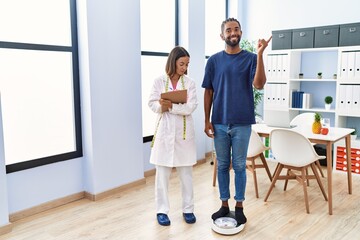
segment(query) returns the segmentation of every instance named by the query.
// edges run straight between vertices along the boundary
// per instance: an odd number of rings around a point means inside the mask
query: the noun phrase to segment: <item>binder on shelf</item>
[[[349,111],[352,109],[353,95],[353,85],[345,85],[345,96],[346,94],[345,99],[345,109]]]
[[[288,105],[288,99],[287,88],[287,84],[282,84],[281,87],[281,106],[286,107],[287,109]]]
[[[285,55],[278,55],[278,59],[277,70],[277,76],[279,79],[283,79],[282,71],[284,63],[284,61],[283,56]]]
[[[311,100],[311,94],[307,93],[304,93],[303,95],[303,99],[302,104],[303,108],[310,109],[312,107]]]
[[[343,78],[347,78],[348,74],[348,53],[346,52],[342,52],[341,57],[341,73],[340,71],[341,76],[339,77]]]
[[[355,67],[354,72],[355,70],[355,78],[359,79],[359,83],[360,81],[360,52],[356,52],[355,59]]]
[[[271,93],[272,93],[271,99],[273,107],[274,106],[276,106],[277,88],[277,84],[272,84],[272,89]]]
[[[272,65],[271,69],[272,71],[271,75],[273,79],[274,78],[276,77],[277,61],[277,55],[272,55],[272,59],[271,61]]]
[[[267,58],[267,76],[270,80],[272,77],[272,61],[273,55],[268,55]]]
[[[346,85],[339,85],[339,95],[338,99],[339,102],[338,106],[339,110],[343,110],[345,109],[346,95]]]
[[[360,113],[360,85],[354,85],[353,88],[353,109],[358,113]]]
[[[292,97],[291,101],[292,105],[291,104],[292,108],[296,108],[296,92],[298,91],[294,90],[292,93]]]
[[[281,76],[284,80],[285,79],[289,77],[289,69],[288,58],[289,60],[288,54],[284,54],[286,55],[282,55],[282,69]]]
[[[276,97],[275,104],[276,106],[280,106],[281,105],[281,101],[282,91],[281,93],[282,85],[284,84],[276,84]]]
[[[295,108],[303,108],[303,96],[304,92],[303,91],[295,90],[294,92],[293,90],[292,97],[292,107]]]
[[[265,89],[264,96],[266,105],[269,105],[270,107],[271,103],[271,84],[267,84],[265,85]]]
[[[299,93],[299,97],[298,106],[299,104],[298,108],[303,108],[303,96],[304,92],[300,91]]]
[[[355,52],[348,52],[348,61],[347,59],[348,72],[347,74],[348,78],[354,78],[355,74],[354,67],[355,69]]]

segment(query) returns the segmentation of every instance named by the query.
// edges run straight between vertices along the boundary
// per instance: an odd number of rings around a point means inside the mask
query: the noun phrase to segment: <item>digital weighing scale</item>
[[[212,220],[212,230],[216,232],[217,233],[224,235],[233,235],[238,233],[244,229],[245,224],[240,224],[238,227],[238,224],[235,218],[235,214],[234,211],[230,211],[228,215],[224,217],[218,218],[216,220]]]

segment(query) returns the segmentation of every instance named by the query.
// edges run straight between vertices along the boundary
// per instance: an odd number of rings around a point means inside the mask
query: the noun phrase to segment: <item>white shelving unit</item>
[[[267,84],[265,85],[264,96],[264,113],[272,110],[277,111],[281,110],[289,112],[289,116],[293,117],[302,112],[317,112],[331,120],[331,126],[342,127],[356,128],[359,136],[356,140],[352,140],[352,145],[356,150],[353,152],[359,152],[360,146],[360,46],[350,46],[352,47],[319,48],[278,50],[270,51],[265,58],[265,62],[267,77]],[[311,95],[312,105],[302,108],[297,108],[292,105],[293,100],[292,95],[292,91],[302,91]],[[329,110],[325,109],[324,100],[325,96],[333,96],[333,102]],[[336,153],[344,144],[340,142],[334,146],[334,170],[336,170]],[[356,155],[354,158],[354,165],[360,165],[360,160],[355,159],[360,157]],[[322,72],[323,79],[317,79],[317,72]],[[299,73],[303,73],[303,78],[299,79]],[[336,79],[332,78],[334,74],[338,75]],[[360,174],[360,167],[355,172]]]

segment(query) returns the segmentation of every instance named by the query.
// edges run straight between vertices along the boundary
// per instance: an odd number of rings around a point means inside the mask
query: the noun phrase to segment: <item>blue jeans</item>
[[[245,125],[231,124],[227,125],[223,124],[214,124],[214,142],[217,160],[217,172],[220,196],[221,201],[227,201],[230,197],[229,182],[230,184],[230,174],[229,169],[230,165],[230,161],[232,161],[232,165],[235,175],[235,195],[234,199],[238,202],[241,202],[245,200],[246,174],[246,162],[247,152],[251,131],[251,125]]]

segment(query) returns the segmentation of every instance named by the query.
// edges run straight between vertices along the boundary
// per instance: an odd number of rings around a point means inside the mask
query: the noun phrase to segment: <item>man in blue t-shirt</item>
[[[226,42],[225,50],[212,55],[207,62],[202,87],[205,88],[204,97],[205,125],[205,133],[210,137],[214,139],[217,161],[217,167],[220,198],[222,202],[221,208],[211,216],[213,220],[225,216],[230,212],[228,202],[230,195],[229,185],[230,179],[229,169],[231,160],[235,175],[235,197],[236,202],[235,211],[235,217],[239,225],[245,224],[247,220],[243,212],[243,205],[246,183],[246,161],[247,151],[251,130],[251,124],[255,123],[253,88],[262,89],[266,82],[263,59],[263,53],[271,38],[267,41],[261,38],[258,42],[258,53],[256,54],[241,49],[239,45],[242,33],[239,21],[233,18],[229,18],[222,23],[220,37]],[[212,108],[211,121],[209,116]]]

